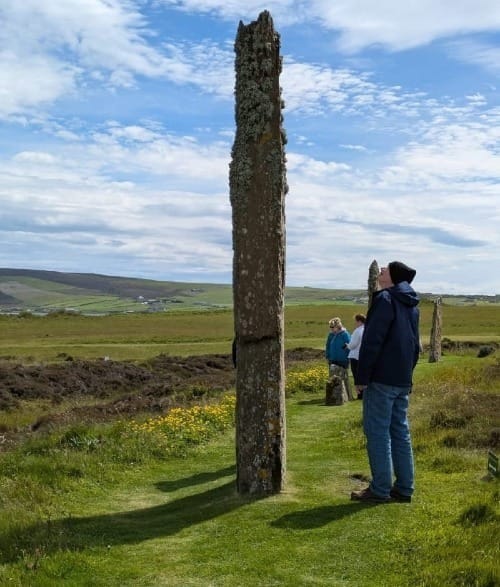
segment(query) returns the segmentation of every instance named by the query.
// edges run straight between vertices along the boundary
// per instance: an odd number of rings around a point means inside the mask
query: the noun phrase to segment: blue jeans
[[[407,416],[410,387],[399,387],[371,382],[363,393],[363,426],[367,441],[367,449],[372,478],[370,488],[374,494],[387,498],[392,487],[405,496],[412,496],[414,489],[414,471],[412,445]],[[396,480],[393,485],[393,473]]]

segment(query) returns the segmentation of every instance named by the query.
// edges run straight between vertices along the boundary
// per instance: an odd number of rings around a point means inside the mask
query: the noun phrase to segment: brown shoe
[[[389,503],[394,500],[390,497],[385,497],[374,494],[369,487],[368,487],[363,490],[351,493],[351,500],[356,501],[371,503]]]
[[[393,488],[390,491],[390,495],[393,500],[397,502],[405,503],[409,503],[413,500],[411,496],[401,494],[397,489]]]

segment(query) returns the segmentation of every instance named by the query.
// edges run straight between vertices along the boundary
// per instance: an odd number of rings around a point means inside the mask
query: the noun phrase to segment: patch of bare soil
[[[139,364],[107,360],[69,360],[59,363],[43,365],[24,365],[10,361],[0,361],[0,410],[17,410],[23,401],[48,400],[55,408],[34,422],[30,428],[31,432],[74,422],[87,422],[104,421],[118,417],[147,412],[164,412],[174,405],[184,404],[213,396],[235,386],[235,372],[230,355],[213,354],[187,357],[160,355],[146,362]],[[323,357],[323,351],[315,349],[301,348],[286,352],[287,363],[313,360]],[[60,404],[69,398],[79,406],[63,411]],[[4,437],[20,436],[21,430],[13,434],[4,430]]]

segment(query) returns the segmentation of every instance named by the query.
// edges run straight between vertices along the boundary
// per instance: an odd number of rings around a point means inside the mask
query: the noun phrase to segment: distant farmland
[[[42,314],[58,311],[81,313],[90,315],[135,312],[157,312],[187,310],[208,310],[232,308],[232,286],[228,284],[191,283],[160,281],[93,274],[0,268],[0,313],[17,313],[25,311]],[[362,290],[327,289],[306,287],[286,287],[285,300],[287,306],[299,305],[356,305],[365,306],[367,302],[366,292]],[[500,304],[500,296],[443,296],[443,303],[450,305],[483,305]],[[430,299],[437,296],[427,293],[420,293],[422,299]]]

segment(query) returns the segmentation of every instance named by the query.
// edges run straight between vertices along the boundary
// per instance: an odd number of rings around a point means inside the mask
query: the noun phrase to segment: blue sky
[[[264,3],[251,0],[1,0],[0,17],[0,266],[86,272],[180,281],[230,283],[232,267],[231,216],[228,189],[228,167],[234,132],[234,42],[239,21],[249,24],[264,8],[270,11],[281,38],[284,123],[287,134],[287,285],[338,288],[365,288],[369,263],[400,259],[417,268],[416,290],[437,293],[500,293],[500,2],[496,0],[378,0],[277,0]]]

